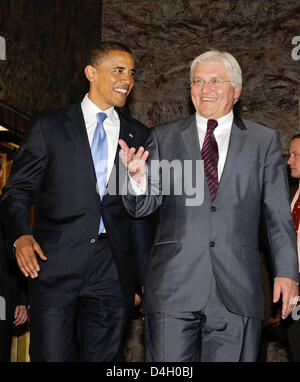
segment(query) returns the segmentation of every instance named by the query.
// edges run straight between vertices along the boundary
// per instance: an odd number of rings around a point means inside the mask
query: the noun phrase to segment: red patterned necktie
[[[294,205],[292,212],[293,222],[294,220],[294,225],[296,233],[297,234],[298,234],[298,230],[300,218],[300,194],[295,204]]]
[[[213,133],[218,124],[217,120],[208,120],[207,125],[207,129],[204,141],[201,152],[202,158],[204,162],[204,169],[209,190],[212,199],[215,197],[218,185],[218,159],[219,159],[217,142],[216,141]]]

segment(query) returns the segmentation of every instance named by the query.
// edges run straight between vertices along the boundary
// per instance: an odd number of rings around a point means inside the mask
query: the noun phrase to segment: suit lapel
[[[65,123],[65,129],[76,151],[81,158],[83,166],[85,167],[85,171],[92,185],[95,186],[96,182],[97,182],[94,167],[93,161],[86,128],[80,102],[71,107],[67,113],[68,120]],[[136,130],[134,126],[117,108],[116,110],[120,119],[120,128],[119,139],[123,139],[129,147],[136,146]],[[119,186],[119,181],[116,175],[119,174],[119,152],[120,148],[118,144],[114,162],[115,165],[110,175],[109,182],[113,181],[117,181],[117,191]]]
[[[180,132],[181,137],[183,142],[183,147],[185,151],[185,155],[184,158],[189,159],[197,160],[201,160],[201,153],[198,133],[197,130],[196,120],[195,115],[194,115],[189,118],[186,119],[183,127]]]
[[[120,147],[118,143],[114,161],[114,165],[109,178],[107,191],[108,193],[112,192],[118,194],[122,189],[122,185],[126,177],[127,173],[125,169],[120,169],[120,162],[119,155]],[[119,138],[125,141],[129,147],[136,147],[136,130],[135,128],[126,117],[126,116],[121,113],[118,108],[115,108],[118,114],[120,121],[120,127]],[[103,201],[107,198],[107,194],[105,194],[103,200]]]
[[[229,190],[228,185],[230,185],[232,181],[232,172],[236,167],[242,152],[243,152],[243,147],[246,141],[247,135],[247,131],[246,127],[241,119],[234,117],[232,126],[227,154],[225,164],[216,195],[216,199],[218,197],[218,193],[221,195],[225,193],[226,196],[226,189]]]
[[[120,120],[120,130],[119,139],[121,139],[125,141],[129,147],[136,147],[136,130],[135,128],[126,117],[126,116],[121,113],[117,108],[116,110],[118,113]],[[118,146],[117,155],[121,147]]]
[[[67,114],[68,120],[65,124],[65,128],[67,133],[71,140],[76,151],[81,158],[82,159],[82,163],[85,168],[87,176],[94,186],[96,183],[96,178],[92,156],[87,134],[87,132],[81,107],[81,103],[77,103],[70,108]]]

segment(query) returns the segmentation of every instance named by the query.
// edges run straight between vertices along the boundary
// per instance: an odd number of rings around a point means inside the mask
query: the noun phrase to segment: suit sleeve
[[[4,226],[7,238],[10,244],[14,243],[21,235],[32,234],[28,219],[29,219],[29,210],[34,202],[47,165],[47,153],[44,135],[43,134],[42,123],[40,119],[34,123],[26,136],[22,145],[13,162],[10,178],[7,184],[4,188],[0,203],[1,219]]]
[[[130,180],[128,176],[127,191],[123,193],[123,203],[129,214],[135,217],[144,217],[149,215],[155,211],[160,206],[162,202],[161,177],[161,173],[159,165],[159,148],[155,128],[153,128],[145,144],[145,150],[149,151],[149,156],[147,162],[147,190],[145,194],[136,196],[130,184]]]
[[[281,146],[277,132],[271,142],[266,157],[264,170],[263,197],[263,209],[271,255],[271,259],[274,275],[274,277],[287,277],[298,281],[298,262],[296,238],[293,222],[290,210],[286,169],[283,159]]]

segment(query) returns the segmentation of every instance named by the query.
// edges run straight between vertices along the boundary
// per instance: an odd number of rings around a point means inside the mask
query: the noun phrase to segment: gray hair
[[[212,50],[205,53],[195,58],[191,64],[190,71],[190,78],[192,81],[193,76],[196,66],[204,61],[221,61],[224,65],[227,70],[229,78],[232,80],[233,87],[242,86],[242,71],[237,61],[230,53],[217,51],[218,50]]]

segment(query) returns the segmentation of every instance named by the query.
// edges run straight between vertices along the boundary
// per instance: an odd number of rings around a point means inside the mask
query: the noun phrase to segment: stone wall
[[[68,104],[79,99],[87,89],[87,82],[84,77],[83,70],[83,53],[95,41],[101,39],[101,0],[0,0],[0,35],[5,37],[7,46],[7,61],[0,61],[0,100],[7,104],[12,106],[30,116],[36,111],[47,109]]]
[[[269,126],[279,131],[286,152],[290,137],[299,129],[298,106],[300,71],[300,61],[293,61],[291,54],[293,47],[292,38],[300,34],[300,0],[223,0],[213,1],[191,0],[159,0],[145,1],[125,0],[118,2],[103,0],[102,39],[118,39],[131,47],[137,60],[136,86],[129,104],[132,114],[143,122],[149,127],[188,116],[193,110],[189,96],[189,66],[194,57],[211,48],[229,51],[236,57],[242,67],[244,83],[239,109],[241,116]]]
[[[243,70],[244,82],[239,111],[242,116],[267,125],[279,131],[285,152],[291,135],[299,129],[298,112],[300,61],[294,61],[291,56],[293,36],[300,35],[300,0],[216,0],[208,2],[200,0],[123,0],[119,2],[108,0],[0,0],[0,34],[7,39],[7,61],[0,61],[0,100],[29,115],[38,111],[70,103],[80,98],[88,88],[83,73],[83,51],[101,37],[101,2],[102,6],[102,39],[114,39],[122,41],[131,47],[137,60],[136,87],[130,98],[129,106],[132,114],[150,127],[187,116],[193,111],[189,96],[189,65],[194,57],[210,48],[230,51],[239,61]]]

